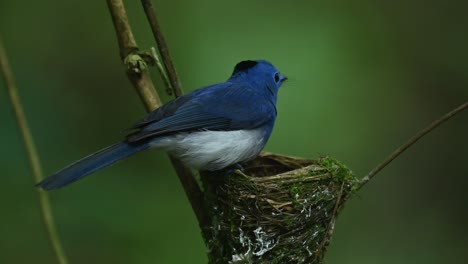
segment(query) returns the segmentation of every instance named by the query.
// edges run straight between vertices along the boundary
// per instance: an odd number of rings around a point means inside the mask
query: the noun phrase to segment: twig
[[[461,105],[446,114],[440,118],[434,121],[428,126],[420,131],[415,135],[411,138],[404,144],[398,148],[390,155],[376,167],[371,171],[362,179],[360,184],[357,189],[361,188],[368,182],[377,174],[391,162],[400,155],[407,149],[417,142],[418,140],[433,130],[440,125],[468,107],[468,102],[466,102]]]
[[[0,66],[12,107],[15,114],[16,120],[28,158],[29,164],[33,177],[34,183],[41,181],[43,177],[40,161],[26,118],[25,114],[22,107],[13,76],[13,74],[10,68],[4,47],[0,37]],[[47,233],[48,238],[56,257],[58,263],[63,264],[69,263],[68,262],[55,226],[50,203],[48,193],[38,188],[34,188],[37,194],[41,212],[42,220]]]
[[[203,195],[197,182],[191,171],[184,166],[180,161],[171,156],[170,157],[171,161],[194,211],[200,226],[203,232],[206,232],[205,228],[209,222],[204,206]],[[121,56],[124,61],[131,54],[138,50],[136,43],[131,30],[122,0],[106,0],[111,14],[119,43]],[[148,111],[151,111],[160,106],[160,102],[159,97],[147,72],[143,69],[136,75],[133,70],[127,74],[130,79],[137,90],[141,98],[144,102]],[[178,95],[182,95],[179,84],[179,88],[175,94]]]
[[[170,81],[173,90],[176,97],[183,95],[181,84],[176,71],[170,55],[169,50],[164,37],[161,31],[151,0],[141,0],[143,7],[149,23],[158,48],[160,53]]]
[[[162,33],[153,7],[150,0],[141,0],[143,7],[154,36],[161,58],[166,70],[167,76],[162,72],[163,78],[168,78],[169,80],[170,86],[173,90],[175,96],[178,97],[183,95],[183,91],[170,55],[169,50]],[[184,167],[182,163],[173,157],[170,158],[178,174],[180,180],[195,212],[200,226],[205,235],[206,229],[210,225],[209,217],[204,206],[204,201],[203,194],[200,189],[199,186],[190,170]]]
[[[315,255],[314,261],[319,260],[322,254],[322,250],[326,247],[326,243],[329,243],[333,233],[335,221],[336,221],[338,210],[340,206],[341,200],[343,196],[343,192],[345,183],[344,180],[341,185],[339,193],[333,209],[332,216],[327,226],[326,233],[317,250],[316,257]]]
[[[166,93],[170,96],[174,95],[173,94],[173,91],[169,78],[165,69],[161,62],[159,55],[154,47],[151,47],[151,53],[154,58],[156,67],[158,68],[158,70],[162,77],[166,86]]]
[[[138,48],[130,26],[124,5],[122,0],[107,0],[108,7],[112,17],[113,22],[116,32],[122,61],[128,61],[130,55],[134,55],[138,56]],[[131,68],[127,68],[127,75],[133,85],[137,90],[137,92],[145,105],[147,112],[150,112],[161,106],[161,101],[155,89],[148,72],[143,69],[138,72]],[[140,63],[144,63],[144,59],[141,59]],[[133,60],[138,60],[138,57],[134,57]]]

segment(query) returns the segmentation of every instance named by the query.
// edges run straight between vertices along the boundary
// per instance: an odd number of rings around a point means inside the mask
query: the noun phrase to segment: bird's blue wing
[[[127,130],[139,129],[151,123],[157,122],[163,118],[168,117],[172,115],[181,107],[190,102],[192,98],[192,94],[187,94],[177,98],[165,104],[153,111],[149,113]]]
[[[134,126],[138,131],[128,136],[128,141],[133,142],[149,137],[170,134],[177,132],[208,130],[216,130],[227,131],[241,129],[253,129],[267,122],[275,119],[276,115],[275,103],[271,97],[246,84],[225,82],[200,89],[171,101],[148,115]]]

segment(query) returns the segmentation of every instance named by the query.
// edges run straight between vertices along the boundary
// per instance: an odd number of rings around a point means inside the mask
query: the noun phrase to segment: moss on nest
[[[265,153],[245,166],[244,172],[237,171],[229,175],[218,173],[206,173],[201,175],[208,207],[210,211],[212,225],[209,227],[211,236],[205,239],[209,249],[209,263],[321,263],[333,231],[334,223],[337,215],[359,182],[346,167],[334,159],[326,157],[315,160],[307,160],[298,158]]]

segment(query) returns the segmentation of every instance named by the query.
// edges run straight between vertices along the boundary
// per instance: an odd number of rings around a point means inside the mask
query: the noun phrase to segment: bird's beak
[[[280,78],[281,82],[282,83],[287,80],[289,79],[285,76],[281,74],[281,80]]]

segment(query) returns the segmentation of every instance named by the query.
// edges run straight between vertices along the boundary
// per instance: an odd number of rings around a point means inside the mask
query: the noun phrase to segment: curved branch
[[[130,54],[131,56],[139,55],[138,48],[129,24],[124,5],[122,0],[106,0],[112,17],[119,44],[121,57],[124,62],[128,62]],[[204,232],[208,222],[208,217],[205,210],[204,205],[203,195],[197,182],[191,171],[187,168],[178,160],[170,155],[171,161],[176,172],[194,211],[200,226]],[[141,67],[136,69],[129,67],[127,71],[127,75],[137,90],[140,97],[144,103],[148,112],[152,111],[161,105],[159,97],[149,76],[144,64],[144,60],[138,61],[137,57],[136,67]],[[176,95],[183,95],[179,84],[177,84],[178,89],[174,91]],[[169,79],[173,81],[174,76],[169,74]],[[166,64],[166,60],[163,56],[163,60]]]
[[[35,183],[39,182],[43,179],[43,175],[39,157],[26,118],[17,90],[15,83],[2,42],[0,37],[0,70],[4,79],[6,87],[13,110],[15,114],[16,121],[18,126],[27,155],[34,182]],[[47,232],[48,239],[51,244],[58,263],[63,264],[68,263],[67,259],[57,232],[55,225],[49,198],[48,193],[38,188],[34,188],[38,196],[42,219],[45,228]]]
[[[361,188],[366,184],[377,174],[397,157],[414,144],[420,139],[440,125],[467,108],[468,108],[468,102],[466,102],[461,105],[446,114],[440,118],[434,121],[428,126],[420,131],[415,135],[411,138],[404,144],[398,148],[390,155],[376,167],[371,171],[362,179],[360,184],[357,189]]]

